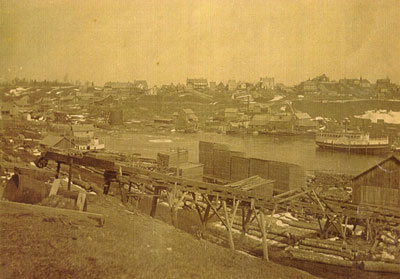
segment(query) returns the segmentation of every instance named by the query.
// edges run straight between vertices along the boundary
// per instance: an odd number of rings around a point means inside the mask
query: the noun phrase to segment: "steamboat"
[[[390,151],[389,138],[387,137],[383,137],[375,138],[371,137],[369,133],[365,132],[357,131],[351,131],[346,130],[342,131],[321,131],[317,132],[315,141],[318,147],[325,149],[329,149],[341,151],[365,153],[381,153]]]

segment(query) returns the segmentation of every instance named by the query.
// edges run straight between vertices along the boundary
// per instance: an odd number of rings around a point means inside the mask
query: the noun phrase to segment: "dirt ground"
[[[197,238],[186,232],[176,229],[160,220],[154,219],[142,213],[129,211],[114,196],[98,196],[89,204],[88,211],[105,214],[106,219],[104,227],[98,227],[96,222],[90,220],[82,221],[64,216],[50,217],[25,210],[0,210],[0,278],[316,278],[303,271],[263,260],[240,252],[233,253],[229,250],[215,244]]]

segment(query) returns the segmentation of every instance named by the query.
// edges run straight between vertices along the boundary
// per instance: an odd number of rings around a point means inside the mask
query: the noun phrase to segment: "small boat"
[[[315,140],[316,143],[319,147],[329,149],[341,151],[354,152],[370,153],[381,152],[386,152],[390,150],[389,140],[388,137],[384,137],[376,138],[370,137],[369,133],[365,132],[355,131],[321,131],[317,132]]]

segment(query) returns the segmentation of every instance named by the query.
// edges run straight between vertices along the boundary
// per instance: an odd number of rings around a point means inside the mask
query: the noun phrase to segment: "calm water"
[[[321,151],[316,146],[313,138],[291,137],[281,137],[261,135],[256,135],[230,136],[212,133],[180,134],[149,134],[129,132],[122,133],[118,132],[110,134],[102,135],[105,141],[107,150],[131,153],[139,153],[145,157],[156,158],[157,152],[172,148],[180,147],[189,150],[189,160],[193,162],[198,162],[198,149],[199,141],[209,141],[228,144],[232,150],[243,151],[249,157],[288,162],[300,165],[309,171],[321,170],[349,174],[356,174],[377,163],[388,155],[373,155],[351,154],[344,152]]]

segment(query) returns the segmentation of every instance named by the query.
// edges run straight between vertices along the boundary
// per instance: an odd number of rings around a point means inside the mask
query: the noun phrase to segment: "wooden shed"
[[[353,195],[352,199],[354,204],[369,204],[393,207],[400,207],[400,156],[391,156],[386,159],[373,166],[355,177],[352,182],[353,186]]]

